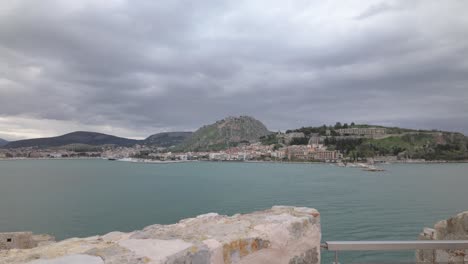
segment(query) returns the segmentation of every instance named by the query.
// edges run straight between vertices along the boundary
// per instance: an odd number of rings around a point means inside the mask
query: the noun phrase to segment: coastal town
[[[293,132],[285,133],[279,132],[273,135],[278,139],[278,143],[272,144],[265,144],[261,142],[248,142],[237,144],[233,147],[229,147],[229,141],[226,149],[215,151],[173,151],[171,147],[167,148],[140,144],[128,147],[106,145],[98,147],[94,146],[72,145],[50,148],[27,147],[23,148],[12,148],[0,149],[0,158],[6,159],[11,158],[19,159],[24,158],[101,158],[115,160],[177,161],[203,160],[218,161],[305,161],[328,162],[338,162],[344,159],[344,155],[338,150],[331,150],[325,146],[324,141],[331,137],[331,132],[327,131],[325,136],[322,136],[317,133],[307,136],[301,132]],[[362,137],[371,138],[381,137],[385,135],[385,129],[379,128],[352,128],[337,130],[341,137],[358,138]],[[293,144],[306,139],[308,144]]]
[[[342,154],[338,151],[330,151],[322,144],[296,145],[286,146],[278,148],[274,145],[262,145],[259,141],[251,144],[242,144],[238,146],[219,151],[187,152],[173,152],[169,149],[142,145],[137,145],[130,147],[125,147],[103,146],[101,150],[77,150],[72,147],[54,148],[43,149],[32,147],[12,149],[0,149],[0,159],[40,158],[104,158],[113,160],[116,159],[140,159],[166,161],[182,160],[180,161],[191,160],[234,161],[263,160],[269,161],[302,160],[309,160],[333,162],[342,158]]]
[[[63,159],[90,158],[139,162],[166,163],[196,161],[249,161],[278,162],[318,162],[335,163],[340,166],[350,166],[354,163],[367,164],[397,162],[430,162],[467,161],[468,140],[463,134],[450,132],[406,129],[402,128],[375,126],[360,124],[350,124],[337,122],[334,126],[302,127],[298,129],[274,132],[269,131],[260,121],[248,116],[239,117],[228,117],[212,124],[203,126],[194,132],[167,132],[152,135],[143,140],[128,139],[92,132],[75,132],[52,138],[42,138],[9,142],[0,149],[0,159]]]

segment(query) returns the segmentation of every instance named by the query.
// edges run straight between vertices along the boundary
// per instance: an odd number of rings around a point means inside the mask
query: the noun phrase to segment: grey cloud
[[[304,1],[295,1],[291,4],[280,1],[204,1],[196,4],[192,1],[109,1],[98,5],[91,1],[47,1],[38,2],[14,1],[14,8],[0,14],[0,117],[26,117],[40,121],[73,122],[81,126],[106,131],[110,127],[129,136],[141,137],[159,131],[193,129],[228,115],[250,114],[263,121],[273,130],[341,121],[355,121],[456,130],[468,133],[468,124],[459,121],[468,115],[467,99],[468,59],[463,55],[468,51],[468,37],[462,34],[468,25],[466,20],[459,19],[468,5],[460,1],[416,1],[409,4],[405,1],[367,5],[359,0],[345,8],[338,1],[330,6]],[[57,126],[57,133],[67,126]],[[391,11],[391,16],[381,15]]]
[[[385,2],[382,2],[377,4],[369,6],[368,8],[355,18],[358,19],[364,19],[369,18],[373,16],[394,10],[397,10],[397,7],[393,6],[392,5]]]

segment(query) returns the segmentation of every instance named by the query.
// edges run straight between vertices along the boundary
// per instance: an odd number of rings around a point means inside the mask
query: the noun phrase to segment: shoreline
[[[171,160],[165,161],[141,159],[127,158],[112,160],[107,159],[109,158],[97,157],[69,157],[53,158],[49,157],[39,158],[34,158],[19,157],[15,158],[0,158],[0,161],[11,161],[34,160],[98,160],[115,161],[119,161],[137,163],[146,163],[165,164],[176,163],[199,162],[207,162],[238,163],[263,163],[286,164],[327,164],[336,165],[340,162],[309,161],[273,161],[251,160]],[[447,160],[438,160],[436,161],[403,161],[381,162],[374,163],[374,165],[404,164],[463,164],[468,163],[468,160],[455,161]],[[352,164],[367,163],[363,162],[348,162],[348,164]]]
[[[140,163],[159,164],[164,164],[183,163],[194,162],[198,162],[198,160],[171,160],[165,161],[155,160],[139,159],[129,158],[125,158],[123,159],[109,160],[112,161],[128,162],[133,163]]]
[[[19,157],[17,158],[0,158],[0,161],[9,161],[28,160],[99,160],[104,158],[98,157],[84,157],[62,158],[52,158],[48,157],[40,158],[29,158]]]

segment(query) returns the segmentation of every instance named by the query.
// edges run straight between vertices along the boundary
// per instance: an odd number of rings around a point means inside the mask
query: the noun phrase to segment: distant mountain
[[[0,138],[0,147],[4,146],[4,145],[8,144],[8,141],[5,140]]]
[[[150,136],[144,140],[144,144],[162,147],[169,147],[178,145],[188,138],[192,136],[193,132],[164,132],[162,133],[158,133]]]
[[[142,140],[138,140],[123,138],[105,134],[93,132],[78,131],[60,136],[57,137],[41,138],[13,141],[3,146],[5,148],[35,147],[45,148],[50,147],[55,147],[73,144],[100,145],[104,145],[111,144],[121,146],[131,146],[137,144],[142,143]]]
[[[270,133],[264,124],[254,118],[247,116],[241,116],[239,117],[228,117],[213,124],[204,126],[194,132],[192,136],[179,145],[177,149],[188,151],[198,151],[219,150],[234,146],[244,142],[254,142],[258,141],[260,137],[270,134]]]

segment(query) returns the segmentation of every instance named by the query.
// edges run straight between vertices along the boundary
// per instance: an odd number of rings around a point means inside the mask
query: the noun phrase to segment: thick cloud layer
[[[76,130],[90,130],[138,138],[160,131],[191,130],[229,115],[248,114],[260,119],[272,130],[333,123],[339,121],[440,129],[468,132],[468,15],[468,2],[459,0],[437,1],[312,1],[238,0],[234,1],[72,0],[11,0],[0,4],[0,137],[10,139],[55,135]]]

